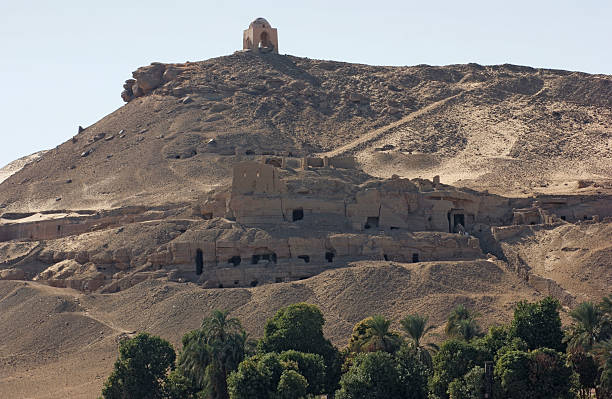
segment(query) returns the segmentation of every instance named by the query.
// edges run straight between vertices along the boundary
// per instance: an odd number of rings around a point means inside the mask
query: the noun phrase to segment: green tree
[[[377,315],[366,318],[355,325],[349,344],[350,350],[354,352],[364,352],[385,351],[389,353],[393,353],[398,350],[401,345],[401,338],[397,333],[390,331],[391,321],[380,315]]]
[[[438,350],[438,346],[432,343],[423,344],[422,340],[428,332],[432,330],[434,326],[428,325],[428,317],[417,314],[413,314],[406,317],[400,321],[401,326],[412,346],[418,355],[421,362],[431,369],[433,365],[431,352],[434,352]]]
[[[565,341],[568,343],[568,350],[573,351],[582,351],[587,352],[591,350],[594,344],[600,340],[602,333],[602,329],[604,326],[604,314],[598,307],[591,302],[582,302],[568,314],[572,319],[573,323],[568,330]]]
[[[305,397],[307,391],[308,383],[306,378],[294,370],[285,370],[281,375],[277,389],[277,395],[278,399],[297,399]]]
[[[289,350],[295,350],[299,352],[318,354],[322,356],[325,362],[326,372],[325,392],[330,393],[334,392],[337,387],[340,378],[342,361],[339,352],[323,334],[324,317],[321,311],[314,305],[303,303],[297,303],[278,310],[274,317],[267,321],[264,330],[264,335],[258,344],[258,351],[263,352],[281,352]]]
[[[439,351],[433,356],[433,375],[429,382],[429,388],[435,398],[444,399],[448,399],[448,392],[449,384],[454,380],[462,377],[475,366],[481,364],[488,357],[488,353],[479,348],[475,345],[461,340],[448,340],[441,345]]]
[[[591,397],[590,392],[598,386],[600,375],[599,367],[594,357],[589,354],[582,351],[572,352],[568,355],[568,363],[572,369],[578,376],[579,394],[582,399],[587,399]]]
[[[350,368],[342,377],[340,384],[341,388],[336,393],[336,399],[371,399],[384,398],[423,399],[427,398],[427,369],[418,358],[413,348],[405,345],[394,355],[381,351],[366,353],[360,353],[356,355]]]
[[[400,386],[403,386],[402,399],[423,399],[428,397],[428,379],[431,369],[422,362],[419,355],[412,346],[404,344],[395,355],[396,360]]]
[[[197,393],[198,389],[194,386],[193,381],[183,375],[183,373],[178,369],[174,369],[168,376],[165,382],[162,395],[164,399],[197,399]]]
[[[463,377],[453,380],[449,385],[448,391],[451,398],[456,399],[482,399],[485,391],[484,370],[481,366],[476,366],[463,376]]]
[[[269,399],[302,397],[306,395],[316,395],[320,394],[323,386],[325,371],[323,359],[320,355],[303,353],[294,351],[287,351],[279,354],[275,352],[255,355],[242,361],[236,371],[232,372],[228,378],[228,390],[232,399],[243,399],[252,398]]]
[[[204,319],[200,329],[192,331],[183,337],[183,350],[179,357],[179,368],[185,376],[191,380],[198,389],[204,391],[211,399],[225,399],[229,397],[227,389],[227,377],[231,371],[236,369],[245,356],[245,348],[247,344],[247,337],[238,319],[228,317],[229,312],[214,310],[210,316]]]
[[[497,361],[498,358],[505,353],[512,350],[518,350],[527,351],[527,344],[521,339],[512,335],[508,326],[492,326],[485,335],[473,341],[471,343],[487,354],[487,360]]]
[[[480,335],[480,329],[475,319],[478,315],[472,312],[463,305],[459,304],[450,313],[445,329],[445,333],[450,337],[463,339],[467,341]]]
[[[562,344],[563,334],[561,327],[561,321],[559,313],[560,303],[552,297],[548,297],[538,302],[532,303],[525,301],[519,302],[515,307],[513,320],[511,324],[511,329],[512,335],[520,338],[526,342],[530,350],[538,349],[543,347],[553,349],[562,352],[566,351],[563,342]]]
[[[298,372],[306,379],[308,387],[307,393],[315,395],[322,394],[325,390],[325,366],[324,361],[321,355],[315,354],[298,352],[293,350],[289,350],[281,353],[279,356],[279,360],[287,365],[293,363],[297,369]]]
[[[512,351],[501,356],[496,365],[494,372],[500,387],[502,397],[510,399],[529,399],[534,398],[549,399],[572,398],[572,370],[566,363],[564,355],[549,348],[542,348],[530,352]]]
[[[367,337],[364,346],[366,350],[371,352],[376,351],[383,351],[391,353],[395,352],[399,347],[401,342],[397,334],[390,331],[391,320],[387,319],[381,315],[373,315],[367,323],[366,335]]]
[[[593,353],[600,366],[600,379],[599,384],[596,389],[597,390],[598,398],[612,398],[612,338],[594,345]]]
[[[119,350],[119,357],[115,363],[113,371],[104,385],[101,396],[106,399],[129,399],[161,398],[163,393],[163,387],[168,371],[173,368],[176,356],[172,345],[162,338],[145,333],[141,333],[133,338],[121,342]]]
[[[340,388],[336,394],[336,399],[382,399],[397,398],[401,397],[402,388],[400,382],[395,360],[391,354],[384,352],[374,352],[370,353],[360,353],[354,359],[353,363],[348,372],[343,375],[340,382]]]

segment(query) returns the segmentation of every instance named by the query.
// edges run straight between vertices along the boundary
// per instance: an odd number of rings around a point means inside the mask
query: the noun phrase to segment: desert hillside
[[[316,60],[279,55],[244,52],[200,62],[167,65],[156,64],[136,70],[138,97],[93,125],[3,182],[0,188],[0,207],[10,211],[25,212],[46,209],[96,209],[130,205],[156,205],[195,199],[202,192],[228,182],[231,165],[246,154],[290,153],[297,156],[318,153],[344,153],[356,155],[366,171],[376,176],[429,177],[440,174],[442,181],[503,194],[523,195],[536,192],[574,193],[578,179],[599,181],[599,190],[609,191],[612,172],[612,78],[608,76],[507,65],[483,66],[475,64],[442,66],[385,67]]]
[[[213,309],[228,309],[257,338],[266,320],[284,305],[304,301],[318,305],[326,317],[325,334],[337,345],[344,346],[355,323],[378,312],[395,321],[415,311],[428,316],[439,334],[451,308],[460,303],[479,313],[482,327],[509,321],[515,302],[553,296],[563,305],[562,318],[581,301],[601,301],[612,285],[612,76],[509,65],[468,65],[389,67],[307,59],[255,50],[203,61],[142,66],[123,84],[125,105],[51,150],[20,159],[0,170],[0,397],[96,398],[115,360],[118,340],[140,330],[160,335],[175,344]]]

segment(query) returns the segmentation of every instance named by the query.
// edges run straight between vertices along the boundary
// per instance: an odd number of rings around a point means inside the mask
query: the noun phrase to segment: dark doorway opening
[[[454,214],[453,217],[453,225],[455,229],[460,223],[465,229],[465,215],[463,214]]]
[[[197,249],[195,259],[195,263],[196,273],[197,275],[201,275],[203,271],[203,253],[201,249]]]
[[[275,280],[276,283],[281,283],[283,281],[282,278],[278,277],[276,277]]]
[[[264,253],[266,254],[252,255],[251,264],[258,264],[260,260],[267,260],[265,261],[276,263],[277,261],[277,257],[276,253]]]
[[[267,32],[264,31],[260,36],[260,39],[258,47],[262,48],[269,47],[270,47],[270,44]]]
[[[303,259],[305,263],[309,263],[310,261],[310,257],[307,255],[302,255],[298,256],[299,259]]]
[[[239,285],[239,280],[234,280],[234,285]]]
[[[566,216],[561,216],[561,220],[566,221]]]
[[[333,252],[329,251],[325,253],[325,259],[330,263],[332,263],[335,256],[335,254]]]
[[[413,253],[412,258],[412,263],[418,263],[419,261],[419,257],[418,253]]]
[[[250,286],[252,287],[256,287],[258,285],[258,281],[257,280],[253,280],[252,282],[251,280]]]
[[[230,263],[234,265],[232,266],[236,266],[240,265],[241,261],[241,257],[239,256],[234,256],[228,260],[228,263]]]
[[[365,229],[376,228],[379,226],[379,217],[368,217],[364,226]]]
[[[300,209],[294,209],[292,212],[292,221],[294,221],[303,220],[304,216],[304,212],[302,208],[298,208]]]
[[[223,284],[219,284],[218,287],[219,288],[224,288]]]
[[[383,254],[383,257],[385,261],[389,261],[389,258],[387,254]]]

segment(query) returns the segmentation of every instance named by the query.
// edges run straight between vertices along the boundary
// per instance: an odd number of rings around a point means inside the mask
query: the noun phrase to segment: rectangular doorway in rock
[[[419,261],[419,254],[417,253],[413,253],[412,258],[412,263],[418,263]]]
[[[334,259],[335,254],[333,253],[335,252],[327,251],[325,254],[325,259],[330,263],[332,263]]]
[[[203,253],[201,249],[197,249],[195,259],[195,267],[196,273],[197,275],[201,275],[203,271]]]
[[[302,208],[297,208],[299,209],[294,209],[292,212],[292,221],[294,221],[303,220],[304,216],[304,212]]]
[[[251,264],[258,264],[261,260],[265,260],[269,263],[276,263],[277,261],[277,257],[276,253],[272,252],[273,253],[266,253],[256,254],[252,255],[251,262]]]
[[[367,217],[366,223],[364,226],[365,229],[376,228],[378,228],[379,224],[379,217]]]
[[[465,228],[465,215],[463,214],[454,214],[453,217],[453,226],[455,230],[457,228],[459,224],[464,228]]]
[[[228,263],[233,264],[233,266],[237,266],[240,265],[241,261],[241,257],[239,256],[232,256],[228,261]]]

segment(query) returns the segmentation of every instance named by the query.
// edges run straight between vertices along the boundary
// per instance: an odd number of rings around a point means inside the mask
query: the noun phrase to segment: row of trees
[[[432,327],[425,316],[414,314],[400,320],[401,331],[392,331],[392,321],[378,314],[356,323],[347,347],[339,352],[323,334],[324,317],[317,306],[301,303],[282,308],[265,325],[263,337],[258,341],[249,340],[238,319],[228,317],[228,312],[216,311],[204,319],[200,328],[186,334],[182,340],[182,349],[177,356],[168,341],[144,333],[121,343],[119,357],[102,393],[103,398],[223,399],[270,398],[276,399],[313,398],[324,394],[341,399],[373,398],[444,399],[473,399],[487,397],[515,399],[550,398],[612,398],[612,295],[598,304],[582,303],[570,313],[573,323],[563,332],[557,301],[549,297],[536,303],[520,302],[515,308],[511,324],[492,327],[484,334],[477,321],[479,316],[461,305],[452,310],[445,327],[446,340],[439,347],[428,340]]]

